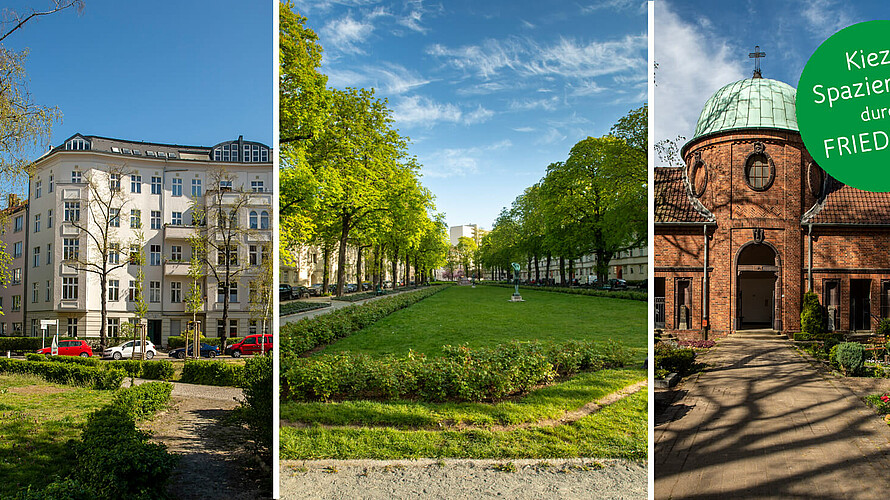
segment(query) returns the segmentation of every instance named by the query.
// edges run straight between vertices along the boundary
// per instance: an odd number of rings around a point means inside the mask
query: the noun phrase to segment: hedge
[[[36,351],[44,347],[42,337],[0,337],[0,352],[5,353],[6,351],[19,352],[23,353],[29,351]],[[46,337],[46,347],[51,346],[51,337]],[[59,340],[73,340],[73,338],[67,337],[60,337]]]
[[[244,396],[242,404],[242,416],[256,442],[266,455],[272,446],[273,405],[275,394],[273,383],[273,358],[269,355],[251,357],[247,360],[244,366],[241,384]]]
[[[531,290],[563,293],[590,296],[642,301],[648,301],[648,292],[625,290],[615,290],[617,291],[576,288],[547,286],[536,286],[520,285],[519,290]],[[477,282],[477,285],[492,286],[514,289],[514,285],[494,283]]]
[[[286,324],[280,327],[282,354],[298,355],[320,346],[350,335],[399,310],[414,304],[445,289],[445,286],[433,286],[408,293],[404,293],[384,298],[360,305],[353,305],[312,318]]]
[[[390,400],[410,398],[433,402],[452,401],[496,401],[512,395],[524,393],[536,386],[582,371],[592,371],[626,365],[631,359],[630,351],[619,344],[610,341],[606,343],[576,342],[553,344],[534,342],[513,342],[490,348],[471,349],[466,346],[443,346],[444,356],[430,358],[413,352],[401,357],[344,353],[307,358],[291,357],[282,360],[282,397],[293,401],[321,401],[355,399]]]
[[[663,370],[667,373],[678,373],[681,377],[691,372],[695,364],[695,352],[693,348],[678,348],[664,342],[660,342],[655,345],[655,353],[656,371]]]
[[[150,382],[118,390],[114,395],[110,405],[118,408],[134,419],[141,420],[149,417],[166,406],[170,400],[173,384],[166,382]]]
[[[183,336],[169,336],[167,345],[169,349],[185,348],[185,340]],[[221,338],[217,337],[204,337],[200,337],[200,342],[202,342],[212,346],[221,347]],[[245,337],[232,337],[226,339],[226,345],[228,346],[241,341]],[[190,336],[189,340],[189,344],[192,345],[192,339]]]
[[[143,362],[141,378],[148,379],[169,381],[174,377],[175,369],[174,364],[168,360],[158,360],[154,361],[147,361]]]
[[[119,369],[84,366],[72,363],[60,363],[49,361],[28,361],[0,358],[0,373],[29,374],[37,375],[50,382],[76,386],[89,387],[99,390],[114,389],[119,388],[125,373]]]
[[[200,360],[186,360],[179,382],[207,385],[220,386],[230,386],[235,387],[240,386],[243,378],[244,365],[240,365],[229,363],[222,361]]]
[[[329,307],[331,304],[327,302],[312,302],[292,301],[294,302],[280,303],[279,308],[279,316],[283,316],[313,310]]]

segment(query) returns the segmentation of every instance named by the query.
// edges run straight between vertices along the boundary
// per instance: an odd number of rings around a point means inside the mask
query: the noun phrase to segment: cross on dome
[[[755,45],[755,51],[748,54],[749,58],[755,58],[755,66],[753,78],[762,78],[761,70],[760,65],[760,59],[766,56],[765,52],[760,51],[759,45]]]

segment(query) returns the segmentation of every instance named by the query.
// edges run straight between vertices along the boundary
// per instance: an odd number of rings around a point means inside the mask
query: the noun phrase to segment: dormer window
[[[66,150],[90,150],[90,143],[86,140],[82,138],[78,137],[70,140],[66,142],[65,147]]]

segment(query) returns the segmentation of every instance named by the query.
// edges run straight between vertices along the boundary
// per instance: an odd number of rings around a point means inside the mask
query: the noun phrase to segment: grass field
[[[585,416],[570,419],[569,423],[553,423],[609,394],[646,379],[646,371],[637,366],[583,373],[553,385],[538,388],[518,398],[494,403],[426,403],[410,401],[347,401],[336,403],[310,403],[282,402],[281,421],[292,423],[281,428],[281,459],[360,458],[392,459],[429,457],[510,458],[600,457],[638,460],[646,458],[647,436],[647,398],[645,389]],[[492,287],[452,287],[389,316],[367,328],[326,347],[322,352],[352,351],[374,355],[406,353],[409,348],[435,357],[444,344],[488,347],[514,340],[535,340],[563,342],[571,340],[605,341],[613,338],[636,350],[640,362],[645,356],[647,306],[645,302],[536,291],[523,291],[524,303],[509,303],[510,290]]]
[[[436,355],[444,344],[468,344],[471,348],[496,345],[514,340],[535,340],[550,341],[587,340],[600,341],[614,339],[629,347],[645,350],[647,343],[646,328],[647,306],[645,302],[538,291],[522,291],[525,302],[509,303],[510,291],[500,287],[485,287],[453,286],[410,307],[399,311],[353,335],[330,345],[320,352],[352,351],[373,354],[404,354],[410,349],[430,355]]]
[[[69,471],[74,456],[67,440],[78,438],[87,415],[110,401],[112,392],[93,390],[49,383],[38,377],[30,375],[0,375],[0,478],[0,498],[10,497],[29,485],[38,490],[53,481],[55,475],[65,477]]]

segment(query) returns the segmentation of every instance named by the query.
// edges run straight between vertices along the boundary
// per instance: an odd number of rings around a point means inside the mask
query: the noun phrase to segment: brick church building
[[[771,329],[786,333],[800,331],[800,311],[804,292],[815,290],[825,310],[828,328],[837,331],[872,331],[880,318],[890,317],[890,193],[871,193],[846,186],[825,173],[810,157],[799,134],[795,108],[795,89],[784,82],[762,78],[756,71],[754,77],[735,82],[718,90],[704,105],[692,139],[680,149],[685,167],[655,167],[655,237],[654,241],[656,328],[683,338],[719,337],[743,329]]]

